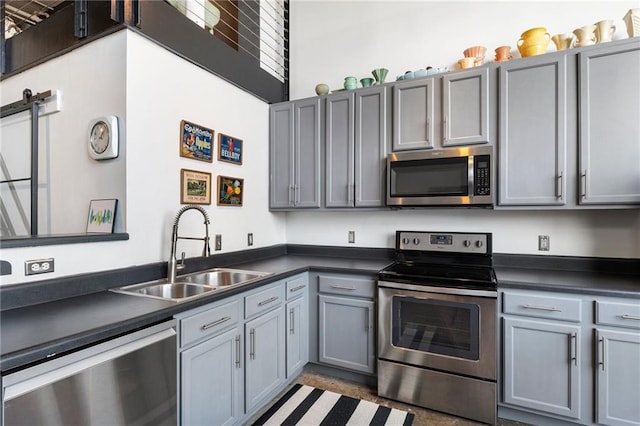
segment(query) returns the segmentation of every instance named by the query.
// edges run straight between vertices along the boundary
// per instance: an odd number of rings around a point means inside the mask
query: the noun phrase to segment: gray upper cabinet
[[[386,87],[377,87],[372,89],[362,90],[352,93],[341,93],[326,98],[326,168],[325,207],[379,207],[385,205],[384,189],[385,175],[385,161],[388,149],[387,134],[388,123]]]
[[[541,55],[543,56],[514,61],[501,65],[499,73],[500,96],[499,101],[499,189],[498,204],[503,206],[532,205],[563,205],[566,201],[567,103],[566,97],[567,89],[566,55]]]
[[[580,102],[579,108],[580,120],[579,135],[580,147],[580,192],[579,203],[584,204],[640,204],[640,41],[636,40],[614,46],[602,45],[579,54],[579,64],[580,80],[579,84]]]
[[[425,78],[396,84],[393,87],[393,151],[433,148],[434,144],[434,129],[435,121],[434,100],[435,78]]]
[[[271,209],[310,208],[320,208],[320,161],[321,119],[320,98],[309,99],[271,106],[270,113],[270,205]]]
[[[442,81],[443,88],[442,105],[443,146],[450,146],[489,143],[489,71],[489,67],[485,67],[443,75]],[[495,72],[495,68],[490,71]]]

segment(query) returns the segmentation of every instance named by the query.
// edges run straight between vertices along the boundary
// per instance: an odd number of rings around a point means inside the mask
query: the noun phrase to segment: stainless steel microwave
[[[480,147],[463,147],[424,151],[411,151],[391,153],[387,158],[387,193],[386,202],[388,206],[408,207],[425,206],[459,206],[492,207],[495,199],[493,146],[482,146]]]

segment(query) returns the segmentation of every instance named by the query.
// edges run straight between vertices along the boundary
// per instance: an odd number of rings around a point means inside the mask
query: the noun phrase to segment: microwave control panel
[[[474,196],[486,196],[491,195],[490,174],[490,156],[486,155],[477,155],[474,159]]]

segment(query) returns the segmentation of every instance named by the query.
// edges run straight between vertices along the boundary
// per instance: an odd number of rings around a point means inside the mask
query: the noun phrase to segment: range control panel
[[[460,233],[409,231],[397,231],[396,236],[396,249],[401,250],[426,251],[437,252],[465,253],[486,254],[490,254],[490,242],[491,234],[487,233]]]

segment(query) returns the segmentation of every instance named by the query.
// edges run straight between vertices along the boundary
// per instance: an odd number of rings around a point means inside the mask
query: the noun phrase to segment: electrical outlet
[[[247,236],[247,245],[249,246],[253,246],[253,233],[248,233]]]
[[[220,234],[216,234],[215,237],[215,251],[219,251],[222,250],[222,235]]]
[[[547,235],[539,235],[538,238],[538,250],[541,251],[549,251],[550,247],[550,237]]]
[[[54,272],[54,258],[49,258],[47,259],[43,259],[31,260],[25,261],[25,275],[30,275],[48,273]]]
[[[348,243],[355,243],[355,231],[348,231]]]

